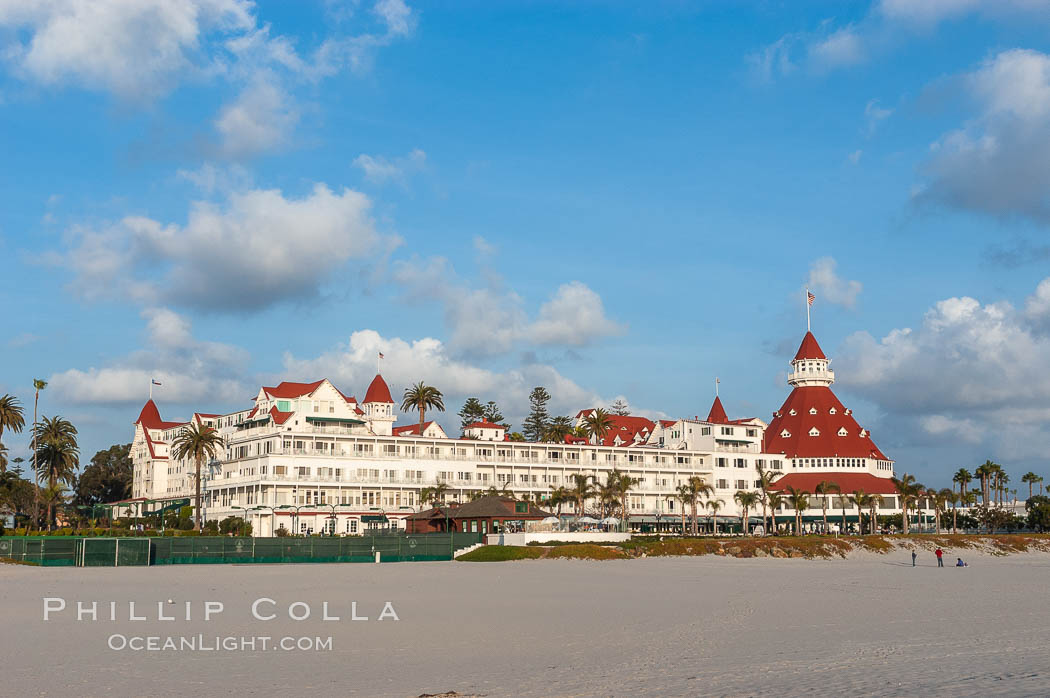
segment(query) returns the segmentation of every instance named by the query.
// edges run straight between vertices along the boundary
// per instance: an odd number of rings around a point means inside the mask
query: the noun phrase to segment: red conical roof
[[[139,424],[148,429],[162,429],[171,428],[184,423],[182,422],[166,422],[162,420],[158,408],[152,399],[149,399],[142,409],[139,416],[134,424]]]
[[[814,359],[826,359],[826,358],[812,332],[808,330],[793,360]]]
[[[377,374],[369,386],[366,392],[363,404],[374,403],[394,403],[389,388],[381,375]]]
[[[706,421],[711,423],[724,424],[729,422],[728,418],[719,397],[717,395],[713,403]]]
[[[788,458],[835,457],[866,458],[880,460],[889,460],[873,442],[869,433],[858,424],[850,411],[845,408],[829,387],[822,386],[795,387],[765,430],[763,452],[781,454]]]

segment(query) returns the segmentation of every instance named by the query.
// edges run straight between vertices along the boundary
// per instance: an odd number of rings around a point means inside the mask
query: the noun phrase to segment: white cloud
[[[449,423],[459,422],[455,414],[466,397],[477,396],[484,400],[496,400],[511,421],[519,422],[527,409],[528,394],[534,386],[544,385],[552,395],[551,412],[565,414],[592,404],[608,404],[596,392],[584,388],[562,375],[551,365],[533,363],[503,371],[489,370],[455,358],[440,340],[429,337],[411,341],[395,337],[385,338],[372,329],[353,332],[348,342],[313,358],[297,358],[287,353],[284,358],[284,377],[289,380],[313,380],[326,376],[346,392],[356,393],[359,398],[375,373],[377,352],[384,353],[382,371],[396,401],[406,386],[422,380],[441,389],[445,396],[446,414],[438,417]]]
[[[856,64],[862,61],[865,56],[862,39],[851,26],[835,31],[824,38],[811,43],[808,50],[811,62],[819,69],[832,69]]]
[[[622,333],[624,328],[607,318],[600,296],[581,282],[576,281],[564,284],[540,307],[535,321],[530,321],[522,298],[514,292],[503,287],[501,278],[492,272],[484,274],[488,284],[482,288],[474,288],[461,279],[446,259],[438,257],[425,260],[398,261],[394,266],[394,280],[405,289],[405,300],[413,302],[437,302],[442,305],[445,324],[450,332],[449,346],[459,353],[475,356],[488,356],[506,353],[520,345],[584,346],[599,338]]]
[[[893,114],[893,109],[885,108],[879,106],[878,100],[872,99],[865,105],[865,130],[867,135],[873,135],[878,128],[880,124]]]
[[[798,67],[792,58],[792,51],[795,44],[798,40],[798,36],[789,34],[766,46],[757,52],[748,55],[746,59],[750,66],[753,73],[763,82],[768,82],[778,75],[787,75],[793,73]]]
[[[251,190],[230,195],[224,206],[201,201],[191,205],[186,224],[164,223],[142,216],[130,216],[113,225],[99,229],[75,228],[69,232],[69,249],[62,260],[75,274],[71,287],[86,298],[123,297],[145,303],[172,303],[214,309],[256,310],[287,300],[314,297],[330,276],[348,260],[365,258],[397,241],[377,234],[369,214],[371,202],[365,195],[348,189],[335,193],[323,184],[316,184],[310,193],[300,198],[285,197],[279,190]]]
[[[965,76],[960,83],[977,104],[978,113],[968,124],[945,134],[932,145],[924,170],[927,180],[914,197],[917,203],[933,202],[967,210],[999,216],[1024,216],[1043,223],[1050,223],[1050,116],[1050,56],[1036,51],[1015,49],[1002,52],[988,59],[975,71]]]
[[[279,86],[276,76],[266,71],[240,93],[234,102],[223,107],[215,122],[215,127],[222,139],[222,148],[226,155],[236,158],[250,156],[286,145],[299,118],[298,113],[290,98]]]
[[[373,156],[366,154],[359,155],[352,163],[363,171],[366,179],[375,183],[383,183],[391,180],[395,180],[404,183],[407,175],[423,170],[426,165],[426,153],[422,150],[417,148],[404,156],[388,159],[383,156]]]
[[[852,165],[858,165],[864,152],[860,149],[859,149],[847,154],[847,159]]]
[[[816,260],[811,265],[808,278],[808,287],[820,300],[850,308],[855,306],[857,299],[863,288],[862,282],[854,280],[846,280],[839,277],[836,271],[837,265],[836,260],[830,257],[824,257]]]
[[[33,2],[18,0],[0,0],[0,26],[24,31],[27,39],[10,44],[4,52],[21,77],[48,85],[71,85],[109,91],[128,99],[152,98],[165,93],[186,76],[200,76],[213,69],[214,56],[206,43],[211,36],[244,31],[255,25],[251,3],[244,0],[40,0]]]
[[[111,362],[107,366],[82,369],[72,368],[49,377],[49,392],[53,391],[57,401],[79,405],[106,405],[139,404],[145,401],[151,380],[155,379],[163,384],[156,391],[166,402],[192,405],[194,409],[203,410],[205,405],[242,401],[251,391],[243,376],[243,369],[249,358],[245,350],[226,344],[200,341],[193,337],[189,320],[165,308],[148,308],[141,313],[146,322],[146,349],[137,351]]]
[[[882,16],[895,21],[916,25],[921,28],[928,28],[945,21],[959,19],[975,13],[993,16],[1040,16],[1050,19],[1050,8],[1044,0],[881,0],[878,6],[878,11]]]
[[[379,0],[372,9],[385,23],[388,33],[394,36],[408,36],[414,31],[416,19],[410,8],[401,0]]]
[[[971,297],[956,297],[940,301],[926,313],[919,329],[895,329],[880,340],[863,331],[848,337],[841,348],[836,374],[844,388],[876,403],[887,416],[897,442],[923,442],[946,447],[959,440],[980,444],[984,453],[1012,458],[1044,457],[1050,441],[1050,374],[1044,369],[1050,362],[1050,336],[1032,322],[1046,318],[1050,279],[1044,280],[1021,312],[1006,302],[983,304]]]
[[[540,307],[537,319],[527,330],[528,337],[540,344],[582,346],[597,338],[624,333],[624,328],[607,318],[601,296],[578,280],[560,286],[552,298]]]

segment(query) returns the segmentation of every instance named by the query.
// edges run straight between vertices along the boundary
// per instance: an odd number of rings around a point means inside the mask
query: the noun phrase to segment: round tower
[[[834,382],[834,372],[830,367],[830,360],[825,356],[812,332],[807,332],[792,362],[792,373],[789,374],[787,382],[793,387],[821,386],[828,387]]]

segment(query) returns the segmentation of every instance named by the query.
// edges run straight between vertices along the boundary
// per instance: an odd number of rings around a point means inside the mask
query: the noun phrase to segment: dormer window
[[[843,427],[838,432],[838,436],[843,437],[847,436],[848,434],[847,430]]]
[[[868,433],[867,430],[863,429],[861,429],[860,433],[860,437],[863,438],[865,438],[866,437]]]
[[[815,407],[811,407],[809,411],[809,414],[814,415],[816,415],[818,412],[816,408]]]
[[[790,417],[791,416],[795,416],[797,414],[796,410],[792,409],[789,412]]]
[[[831,414],[833,415],[837,413],[837,411],[835,407],[831,407],[829,410],[829,414]]]
[[[813,427],[809,432],[809,436],[814,437],[819,436],[820,434],[819,430],[815,427]]]
[[[791,436],[791,434],[788,430],[784,429],[780,434],[782,438],[787,438]]]
[[[846,408],[844,413],[846,414],[844,415],[850,415],[852,414],[852,410],[850,408]]]

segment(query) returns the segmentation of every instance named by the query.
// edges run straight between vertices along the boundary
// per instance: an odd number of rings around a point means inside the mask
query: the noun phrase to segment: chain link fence
[[[391,535],[291,538],[214,537],[108,538],[64,537],[0,537],[0,558],[48,566],[139,566],[180,564],[368,562],[436,561],[453,559],[455,552],[480,542],[480,535],[469,533],[434,533],[415,535]]]

